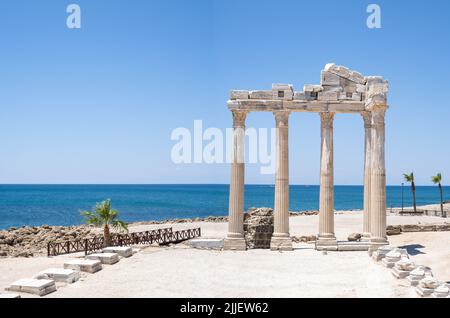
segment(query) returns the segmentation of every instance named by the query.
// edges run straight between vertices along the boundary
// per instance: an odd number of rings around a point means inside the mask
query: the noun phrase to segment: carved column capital
[[[360,113],[363,119],[364,123],[364,127],[367,128],[371,128],[372,126],[372,112],[368,111],[363,111]]]
[[[332,128],[333,127],[333,123],[334,117],[335,114],[331,112],[321,112],[320,115],[321,123],[322,127]]]
[[[238,110],[234,110],[232,111],[233,123],[233,127],[245,127],[245,124],[247,113],[246,111]]]
[[[290,113],[291,112],[285,111],[275,111],[274,114],[276,123],[276,127],[287,127],[288,125],[288,121]]]

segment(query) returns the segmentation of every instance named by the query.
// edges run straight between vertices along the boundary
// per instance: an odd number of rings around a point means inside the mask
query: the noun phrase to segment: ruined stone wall
[[[244,215],[244,234],[248,250],[249,249],[270,249],[270,243],[274,229],[274,218],[273,209],[269,208],[250,208]]]

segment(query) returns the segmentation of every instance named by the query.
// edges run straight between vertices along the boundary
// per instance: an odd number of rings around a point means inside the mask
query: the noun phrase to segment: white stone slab
[[[120,255],[118,256],[125,257],[129,257],[133,255],[133,251],[131,247],[122,246],[118,246],[114,247],[107,247],[102,250],[104,254],[105,253],[116,253]]]
[[[210,238],[202,238],[198,239],[192,239],[187,242],[190,247],[204,249],[215,249],[219,250],[223,248],[224,243],[224,239]]]
[[[64,268],[66,269],[70,269],[83,272],[94,273],[102,269],[102,266],[101,261],[97,260],[81,259],[74,259],[76,260],[69,261],[64,264]]]
[[[417,294],[421,296],[422,297],[427,297],[432,295],[434,291],[434,289],[426,288],[420,287],[422,286],[417,286],[415,289]]]
[[[41,275],[45,275],[48,279],[53,280],[56,282],[62,282],[70,284],[75,282],[79,280],[80,276],[80,272],[72,269],[58,268],[50,268],[45,270],[40,273]]]
[[[101,262],[102,264],[106,264],[111,265],[117,263],[119,260],[119,255],[116,253],[98,253],[94,254],[91,254],[86,256],[86,259],[91,260],[97,260]]]
[[[11,299],[20,298],[22,297],[18,294],[12,293],[4,293],[0,294],[0,299]]]
[[[35,279],[20,279],[9,286],[6,290],[8,291],[21,292],[33,294],[43,296],[55,291],[56,291],[56,286],[54,280],[50,280],[42,279],[41,280]]]
[[[273,96],[273,92],[272,90],[268,91],[264,90],[258,90],[256,91],[250,91],[249,93],[250,99],[262,99],[271,100]]]
[[[392,272],[393,276],[397,278],[398,279],[403,279],[409,276],[410,275],[410,271],[406,270],[402,270],[396,267],[394,267],[391,272]]]

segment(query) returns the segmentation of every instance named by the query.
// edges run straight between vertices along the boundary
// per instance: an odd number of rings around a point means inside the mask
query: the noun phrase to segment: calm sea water
[[[185,218],[227,215],[229,185],[0,185],[0,230],[13,226],[50,224],[54,225],[70,225],[83,223],[80,210],[90,209],[98,202],[108,198],[112,200],[113,207],[119,210],[122,219],[128,222],[151,220],[161,220],[175,218]],[[319,186],[290,185],[290,192],[291,203],[290,209],[294,211],[317,210],[319,199]],[[363,186],[335,186],[335,206],[336,210],[351,209],[361,209],[363,205]],[[274,187],[269,185],[245,185],[245,208],[262,206],[273,207]],[[430,204],[439,202],[439,193],[437,187],[429,187],[417,186],[417,204]],[[402,190],[400,186],[387,186],[387,206],[401,207]],[[410,188],[405,186],[404,191],[404,198],[405,206],[412,206]],[[444,187],[444,193],[450,193],[450,187]]]

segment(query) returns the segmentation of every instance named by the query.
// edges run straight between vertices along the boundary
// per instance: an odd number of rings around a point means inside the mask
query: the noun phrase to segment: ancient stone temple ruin
[[[243,221],[244,205],[244,160],[245,126],[246,116],[252,112],[270,112],[274,114],[277,131],[276,140],[277,164],[275,183],[275,204],[274,231],[269,247],[274,250],[292,250],[292,242],[289,231],[289,194],[288,129],[289,115],[293,112],[318,112],[321,122],[320,202],[319,207],[319,231],[316,247],[324,249],[334,249],[337,245],[334,228],[333,120],[336,114],[346,113],[361,115],[364,123],[365,139],[364,188],[363,240],[370,243],[369,254],[381,246],[388,244],[386,234],[386,187],[385,164],[385,113],[388,107],[387,102],[388,82],[378,75],[365,77],[359,73],[334,64],[327,64],[322,72],[320,85],[305,85],[303,91],[294,91],[292,84],[273,84],[271,90],[237,90],[231,91],[228,107],[232,113],[233,123],[233,157],[231,167],[228,234],[223,249],[246,250]]]

